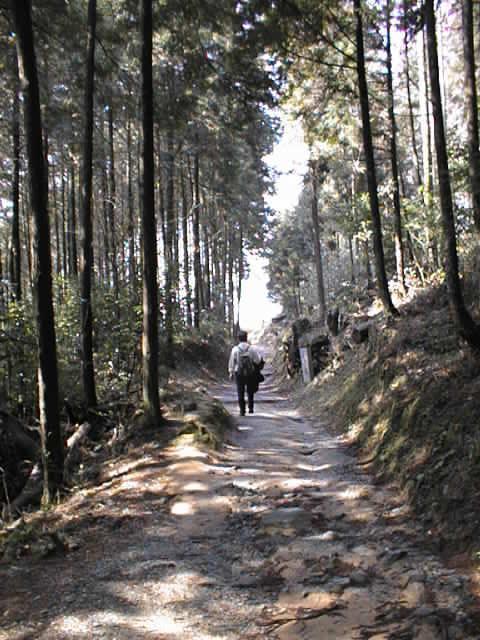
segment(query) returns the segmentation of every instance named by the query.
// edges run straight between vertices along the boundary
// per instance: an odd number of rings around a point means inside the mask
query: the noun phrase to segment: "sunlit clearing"
[[[171,507],[170,511],[172,515],[178,515],[182,516],[187,515],[192,515],[195,511],[191,503],[183,502],[177,502]]]

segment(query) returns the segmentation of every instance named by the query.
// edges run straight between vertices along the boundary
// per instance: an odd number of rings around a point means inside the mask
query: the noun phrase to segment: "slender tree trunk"
[[[199,164],[199,137],[197,132],[195,136],[194,176],[194,195],[193,218],[193,241],[194,263],[194,310],[193,319],[194,327],[198,329],[200,325],[200,317],[201,277],[200,241],[200,209],[201,205],[200,201]]]
[[[408,5],[407,0],[404,0],[403,8],[404,12],[404,40],[405,62],[405,69],[409,122],[412,146],[415,160],[415,166],[417,177],[418,186],[421,187],[423,183],[422,179],[418,147],[416,136],[416,131],[411,90],[411,81],[409,57],[408,36],[408,26],[407,9]]]
[[[320,229],[318,210],[318,168],[312,164],[311,169],[312,190],[311,211],[312,222],[314,235],[313,237],[316,273],[317,277],[317,293],[319,309],[319,320],[322,326],[325,322],[326,314],[325,288],[324,283]]]
[[[61,212],[61,227],[62,249],[62,275],[65,281],[67,278],[68,270],[67,247],[67,220],[66,197],[66,181],[63,158],[62,161],[62,168],[61,177],[62,181],[61,186],[61,201],[62,205]]]
[[[460,333],[470,345],[476,349],[480,349],[480,327],[476,325],[466,308],[463,297],[459,275],[452,193],[451,188],[441,97],[435,24],[434,0],[425,0],[425,17],[427,33],[428,63],[432,97],[432,104],[434,124],[434,134],[438,173],[441,211],[446,269],[447,285],[450,305]]]
[[[356,18],[357,69],[362,120],[362,128],[365,157],[372,223],[373,241],[378,292],[386,312],[395,315],[399,314],[392,302],[388,287],[388,282],[385,267],[381,221],[378,197],[376,173],[371,128],[368,91],[366,78],[361,7],[361,0],[354,0],[354,6]]]
[[[13,125],[12,129],[13,157],[12,196],[13,209],[12,214],[11,245],[10,279],[13,289],[13,296],[18,302],[22,297],[21,268],[20,218],[20,112],[19,89],[18,64],[17,56],[15,54],[15,82],[13,98]]]
[[[129,118],[127,126],[127,189],[128,211],[128,254],[129,276],[129,280],[132,287],[135,287],[136,275],[135,237],[135,213],[133,187],[132,173],[133,169],[132,156],[131,120]]]
[[[228,301],[227,305],[228,311],[228,320],[230,335],[233,335],[234,325],[235,320],[234,315],[234,276],[233,272],[234,266],[234,252],[233,235],[231,225],[227,223],[228,227],[228,234],[227,236],[228,242]]]
[[[78,267],[77,242],[76,235],[77,231],[76,210],[76,190],[75,167],[75,162],[72,156],[70,167],[70,212],[68,224],[69,248],[69,276],[72,278],[77,278],[78,274]]]
[[[190,275],[189,268],[190,270],[189,249],[188,244],[189,240],[188,235],[188,203],[186,189],[184,172],[182,167],[180,178],[182,203],[182,229],[183,251],[183,275],[185,290],[185,298],[186,322],[188,327],[192,326],[191,298]]]
[[[240,328],[240,307],[242,292],[242,285],[244,277],[244,239],[243,226],[242,221],[240,221],[239,240],[238,265],[237,304],[237,318],[236,325],[234,331],[234,335],[237,335]]]
[[[52,292],[52,284],[49,223],[48,212],[48,191],[42,143],[42,125],[36,59],[35,55],[30,2],[26,0],[16,0],[11,3],[14,20],[23,97],[30,189],[30,202],[34,219],[36,250],[35,294],[38,334],[39,368],[38,374],[39,388],[40,428],[42,440],[42,448],[45,452],[44,471],[45,477],[44,498],[49,500],[55,490],[62,484],[64,457],[63,440],[59,414],[59,395],[56,344]]]
[[[109,195],[108,200],[108,218],[110,241],[110,267],[115,299],[118,300],[119,296],[119,286],[118,263],[115,222],[119,213],[117,203],[117,195],[115,169],[114,138],[113,113],[112,103],[111,99],[108,108],[108,129],[109,151],[108,191]]]
[[[101,255],[99,255],[100,273],[103,275],[102,280],[110,288],[112,284],[110,269],[111,264],[110,259],[111,252],[110,247],[109,219],[108,202],[108,177],[106,167],[106,155],[105,160],[101,173],[102,194],[103,194],[102,202],[103,232],[103,241],[102,243],[103,251]]]
[[[431,232],[434,222],[433,199],[433,175],[432,148],[430,124],[430,114],[428,88],[424,35],[423,30],[418,33],[417,47],[419,74],[419,81],[421,113],[420,121],[422,138],[423,180],[423,197],[426,220],[426,242],[432,255],[431,269],[436,268],[435,251],[432,245]]]
[[[352,237],[349,233],[348,238],[349,259],[350,263],[350,279],[352,284],[356,284],[355,269],[355,264],[353,246]]]
[[[158,304],[156,227],[154,201],[154,162],[153,105],[152,50],[152,0],[140,0],[141,43],[142,107],[142,125],[143,137],[142,160],[142,221],[143,243],[143,336],[142,343],[143,365],[143,400],[146,422],[154,424],[160,421],[160,407],[158,385]]]
[[[204,242],[203,240],[204,256],[204,280],[205,302],[205,307],[209,312],[211,308],[211,271],[210,248],[210,230],[209,225],[207,220],[204,220],[203,228]]]
[[[174,147],[173,132],[170,127],[167,133],[167,156],[166,179],[166,233],[165,256],[165,322],[167,349],[166,357],[168,366],[174,368],[173,348],[174,344],[174,313],[175,307],[174,276],[175,268],[174,259],[175,213],[175,198],[174,183],[175,179],[174,168]]]
[[[60,228],[58,206],[58,196],[57,187],[55,166],[52,166],[52,184],[54,208],[53,216],[54,218],[54,225],[55,247],[55,273],[58,277],[61,273],[61,256],[60,233]]]
[[[463,10],[462,14],[465,81],[465,102],[468,132],[469,176],[472,195],[473,215],[476,230],[480,232],[480,160],[477,93],[476,82],[476,69],[474,47],[473,12],[473,0],[463,0]]]
[[[393,88],[392,58],[391,43],[391,20],[392,0],[387,0],[387,76],[388,98],[388,109],[390,124],[390,154],[393,185],[394,225],[394,238],[397,278],[401,293],[405,294],[405,278],[404,255],[402,231],[402,221],[400,199],[399,174],[397,156],[397,130],[395,114],[395,106]]]
[[[93,132],[94,108],[94,80],[96,17],[96,0],[89,0],[88,12],[87,58],[84,103],[85,115],[80,200],[81,238],[80,275],[80,309],[81,363],[84,399],[88,409],[94,408],[97,403],[93,354],[93,316],[91,294],[94,259],[93,250],[92,193]]]

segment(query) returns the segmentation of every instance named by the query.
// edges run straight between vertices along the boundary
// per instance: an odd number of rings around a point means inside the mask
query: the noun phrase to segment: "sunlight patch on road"
[[[198,482],[192,481],[194,482],[187,483],[183,488],[185,492],[203,492],[208,490],[208,488],[205,484],[201,482],[196,481]]]
[[[195,509],[193,507],[192,503],[183,501],[181,502],[177,502],[171,507],[170,512],[173,515],[192,515],[195,513]]]
[[[296,465],[296,468],[300,470],[312,472],[320,472],[325,471],[332,468],[332,464],[326,464],[319,466],[309,465],[304,463],[302,464]]]
[[[339,492],[336,494],[340,499],[345,501],[358,500],[366,497],[366,495],[368,492],[365,486],[349,486],[346,490]]]

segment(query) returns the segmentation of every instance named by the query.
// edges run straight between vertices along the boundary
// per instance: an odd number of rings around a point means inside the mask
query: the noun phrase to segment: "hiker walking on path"
[[[245,415],[246,408],[245,397],[245,388],[247,392],[248,404],[248,413],[254,413],[254,395],[258,388],[258,384],[263,378],[260,371],[263,367],[264,363],[263,359],[256,349],[248,343],[248,336],[246,331],[240,331],[238,335],[238,345],[233,347],[230,356],[228,366],[229,376],[231,380],[235,377],[237,388],[240,415]]]

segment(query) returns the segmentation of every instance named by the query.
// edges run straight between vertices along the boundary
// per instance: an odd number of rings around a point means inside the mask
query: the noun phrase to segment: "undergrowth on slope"
[[[453,551],[468,549],[475,553],[480,547],[480,513],[478,509],[480,488],[480,361],[459,339],[450,317],[444,288],[436,287],[422,292],[402,308],[400,319],[388,320],[379,316],[375,324],[374,340],[345,353],[343,365],[334,371],[330,369],[323,372],[304,390],[314,412],[319,413],[326,410],[332,423],[339,432],[347,434],[350,442],[359,450],[363,463],[375,473],[378,479],[397,483],[402,489],[438,548]]]

